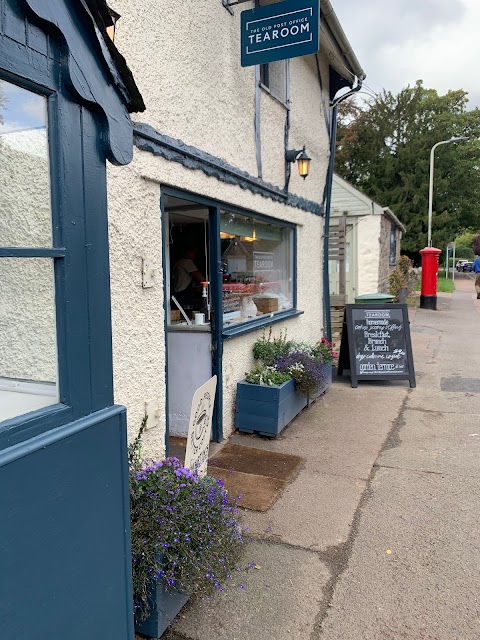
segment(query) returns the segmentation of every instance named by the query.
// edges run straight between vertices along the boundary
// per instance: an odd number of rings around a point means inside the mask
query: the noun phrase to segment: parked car
[[[464,261],[466,262],[463,262],[461,269],[464,272],[472,272],[473,270],[473,262],[469,261]]]
[[[469,261],[463,259],[461,260],[459,260],[456,264],[456,268],[458,272],[462,271],[463,264]]]

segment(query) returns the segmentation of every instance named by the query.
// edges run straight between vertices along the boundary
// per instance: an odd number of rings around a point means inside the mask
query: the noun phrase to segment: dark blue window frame
[[[216,346],[213,371],[217,376],[217,390],[213,423],[213,437],[216,442],[221,442],[223,435],[221,428],[223,409],[223,341],[256,330],[260,328],[304,314],[297,308],[297,230],[295,224],[239,207],[190,192],[163,185],[161,187],[160,205],[162,229],[162,238],[168,237],[165,231],[164,200],[165,196],[170,196],[203,205],[209,209],[209,218],[213,234],[210,249],[211,272],[214,309],[216,313],[212,326],[212,339]],[[287,311],[265,316],[225,330],[223,326],[222,294],[219,270],[221,259],[220,232],[220,213],[221,209],[280,226],[292,229],[293,235],[293,307]],[[164,313],[165,357],[168,362],[168,321],[169,304],[166,294],[165,273],[164,269]],[[166,378],[166,423],[165,442],[167,454],[169,449],[168,382]],[[166,259],[165,242],[163,242],[162,251],[162,259],[164,267]],[[214,263],[218,265],[218,270],[213,268]]]
[[[108,252],[92,250],[95,245],[108,247],[107,219],[103,213],[106,208],[106,178],[105,157],[100,145],[99,124],[95,116],[70,95],[61,77],[60,53],[54,42],[50,41],[50,64],[36,69],[29,63],[27,50],[18,50],[16,64],[8,57],[0,58],[0,79],[46,97],[48,105],[48,134],[52,227],[52,248],[0,247],[0,260],[6,257],[54,259],[54,270],[59,402],[55,404],[0,422],[0,450],[96,411],[113,405],[113,383],[111,367],[111,327],[110,306],[104,302],[110,298]],[[4,43],[8,46],[10,42],[0,40],[0,56]]]
[[[220,201],[201,196],[194,193],[165,186],[162,190],[162,195],[167,195],[198,203],[215,210],[215,214],[219,222],[220,210],[226,210],[235,214],[246,216],[256,220],[292,230],[293,236],[292,242],[293,246],[293,294],[292,309],[282,312],[277,312],[272,315],[267,315],[250,321],[244,322],[237,326],[223,329],[223,315],[221,325],[221,335],[225,339],[248,333],[262,327],[277,323],[303,314],[304,312],[297,309],[297,229],[296,224],[250,210],[233,205],[226,202]],[[220,244],[218,241],[217,246],[216,263],[220,264]]]

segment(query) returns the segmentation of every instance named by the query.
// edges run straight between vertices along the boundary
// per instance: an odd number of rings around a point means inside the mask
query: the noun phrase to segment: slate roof
[[[118,72],[117,78],[112,72],[114,80],[119,88],[121,87],[121,93],[125,96],[125,88],[127,92],[126,101],[127,107],[129,112],[143,112],[146,108],[145,104],[125,59],[117,49],[107,33],[107,27],[112,25],[112,13],[105,0],[85,0],[89,10],[98,28],[102,35],[107,48]]]

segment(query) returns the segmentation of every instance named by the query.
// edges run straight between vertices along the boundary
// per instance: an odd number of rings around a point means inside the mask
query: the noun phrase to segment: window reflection
[[[0,421],[55,403],[58,399],[57,384],[57,372],[55,304],[53,262],[50,258],[0,258]]]
[[[47,102],[46,98],[0,79],[0,246],[49,247],[52,243],[49,161],[47,137]]]
[[[222,210],[220,224],[223,282],[223,314],[225,326],[250,320],[258,316],[287,310],[293,308],[293,229],[261,221]]]

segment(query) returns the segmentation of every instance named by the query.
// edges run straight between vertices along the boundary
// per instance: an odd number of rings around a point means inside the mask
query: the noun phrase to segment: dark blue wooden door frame
[[[168,238],[168,231],[164,203],[164,196],[168,195],[178,197],[199,204],[204,204],[209,211],[209,256],[211,285],[212,341],[212,375],[217,375],[217,387],[212,424],[212,439],[216,442],[220,442],[223,438],[223,392],[222,360],[223,354],[222,323],[222,307],[221,288],[219,287],[220,251],[219,208],[205,203],[202,198],[191,194],[185,194],[174,189],[165,187],[161,191],[160,205],[162,232],[162,239]],[[167,294],[167,283],[166,274],[170,271],[167,264],[166,243],[163,239],[162,246],[163,286],[164,300],[165,366],[166,401],[165,412],[165,444],[167,456],[169,452],[169,392],[168,369],[168,321],[170,310],[169,300]]]
[[[5,14],[3,22],[4,33],[0,33],[0,78],[46,97],[48,101],[48,139],[51,174],[51,195],[53,248],[0,247],[0,257],[48,257],[54,259],[55,273],[57,341],[60,402],[22,417],[2,422],[0,426],[0,450],[51,429],[113,404],[113,385],[110,305],[104,302],[110,299],[107,204],[105,156],[113,154],[105,148],[113,141],[101,111],[109,106],[104,103],[96,105],[96,111],[90,110],[71,84],[68,49],[58,38],[58,30],[37,22],[35,16],[29,12],[23,14],[23,5],[13,0],[1,0]],[[66,1],[69,19],[76,21],[76,49],[91,58],[95,42],[85,25],[81,3]],[[101,82],[112,86],[107,67],[102,68],[99,46],[95,69],[82,69],[87,87],[90,75],[96,78],[90,83],[103,102],[107,93],[101,93]],[[123,108],[127,125],[129,115],[118,96],[113,110]],[[126,148],[123,155],[127,155],[132,144],[127,135],[123,144]],[[36,50],[28,48],[29,41],[35,42]],[[55,0],[55,4],[61,5],[64,0]],[[86,40],[79,40],[79,32]]]
[[[83,640],[88,637],[133,639],[133,624],[126,424],[126,408],[113,405],[113,389],[106,172],[106,156],[120,164],[132,155],[131,123],[122,97],[117,92],[86,4],[75,0],[0,0],[0,78],[47,97],[53,236],[53,248],[0,247],[0,257],[43,258],[54,261],[57,341],[60,403],[0,423],[0,486],[0,509],[3,525],[0,529],[0,623],[3,637]]]

